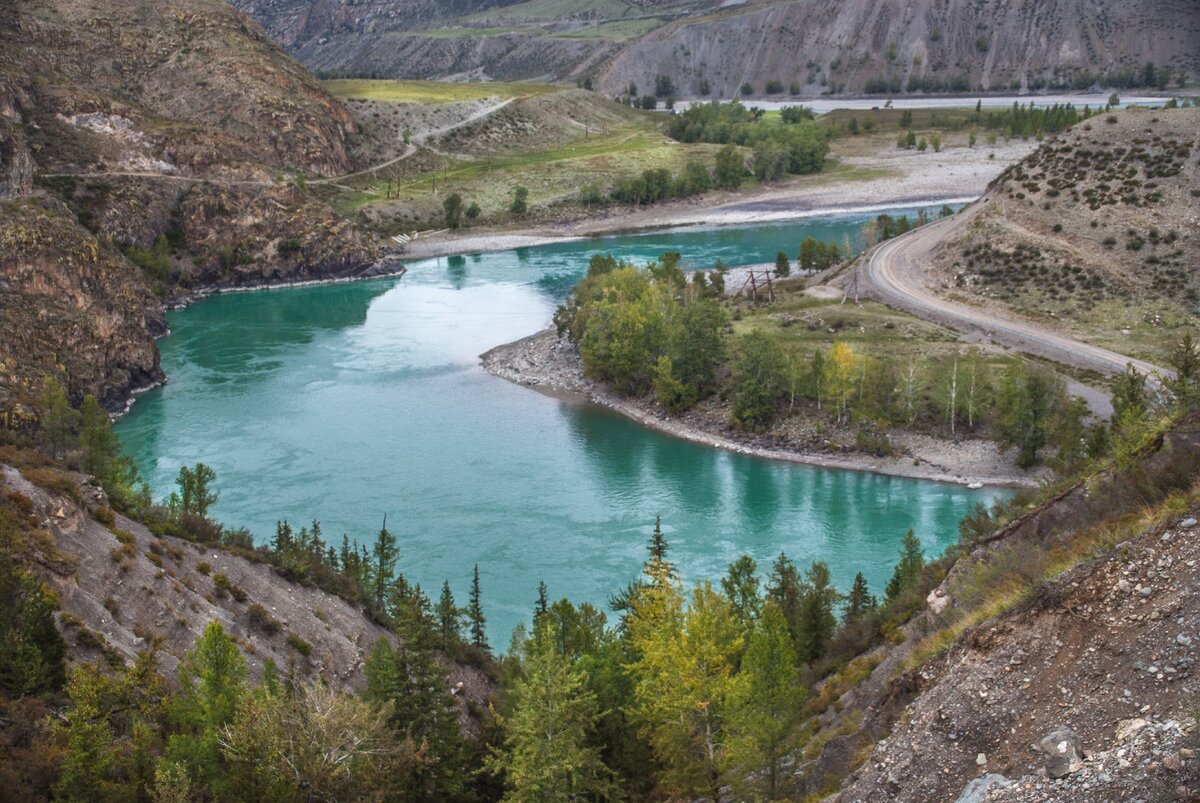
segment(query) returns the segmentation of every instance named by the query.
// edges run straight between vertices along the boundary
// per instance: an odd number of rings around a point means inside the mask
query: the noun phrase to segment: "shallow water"
[[[402,546],[401,570],[435,596],[446,577],[462,603],[477,561],[493,645],[503,647],[514,624],[527,618],[542,579],[553,596],[602,603],[637,574],[656,515],[661,515],[673,558],[686,579],[717,578],[740,553],[754,555],[763,571],[782,549],[800,563],[826,559],[843,590],[860,570],[878,593],[894,565],[900,534],[914,526],[930,554],[954,540],[958,520],[977,501],[989,502],[999,492],[762,460],[688,443],[645,429],[605,410],[563,402],[488,375],[477,366],[479,353],[541,329],[597,250],[639,259],[678,249],[689,264],[708,267],[717,256],[730,265],[770,262],[781,247],[794,257],[802,237],[855,238],[863,219],[844,217],[749,228],[696,229],[420,261],[402,278],[215,297],[168,315],[173,334],[160,343],[170,383],[143,396],[117,428],[157,495],[167,495],[179,466],[204,461],[218,473],[217,517],[266,540],[280,517],[298,526],[318,517],[327,540],[372,540],[385,513]]]

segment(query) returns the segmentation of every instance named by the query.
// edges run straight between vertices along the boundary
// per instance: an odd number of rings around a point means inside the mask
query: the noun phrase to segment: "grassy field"
[[[433,104],[494,98],[523,97],[541,95],[563,90],[564,86],[546,84],[486,82],[454,83],[436,81],[371,79],[338,79],[321,82],[324,88],[337,98],[367,100],[401,103],[416,103]]]
[[[531,21],[560,19],[574,15],[588,14],[594,17],[615,18],[645,13],[643,9],[625,0],[526,0],[528,1],[472,15],[463,19],[484,23],[496,20],[527,20]]]
[[[613,41],[626,41],[642,35],[659,27],[663,24],[660,19],[637,19],[613,21],[582,29],[554,34],[554,38],[571,39],[603,39]]]

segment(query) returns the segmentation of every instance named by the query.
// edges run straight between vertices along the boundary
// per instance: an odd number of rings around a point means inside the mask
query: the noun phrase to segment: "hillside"
[[[1006,170],[990,187],[955,240],[942,247],[930,274],[945,294],[1017,313],[1067,329],[1080,338],[1131,355],[1160,359],[1173,331],[1195,324],[1200,307],[1200,286],[1193,267],[1200,261],[1200,203],[1200,109],[1128,110],[1095,117],[1045,141],[1037,151]]]
[[[1141,0],[1123,4],[1108,0],[1065,0],[982,4],[961,0],[904,4],[889,0],[844,0],[834,5],[788,0],[755,0],[727,4],[712,0],[593,0],[574,4],[544,0],[439,4],[406,0],[369,0],[346,6],[321,0],[233,0],[312,69],[326,73],[382,77],[512,80],[592,80],[597,89],[609,95],[622,94],[631,81],[645,93],[659,74],[670,76],[679,96],[734,96],[748,81],[759,95],[771,80],[810,96],[819,93],[1087,88],[1097,81],[1124,86],[1173,84],[1181,69],[1194,81],[1200,70],[1200,15],[1188,0]],[[1157,66],[1153,77],[1143,73],[1147,61]]]
[[[90,392],[117,408],[133,389],[161,380],[153,338],[164,332],[161,297],[213,287],[360,274],[379,261],[379,246],[306,190],[304,176],[336,176],[350,171],[349,138],[357,132],[349,113],[253,23],[221,0],[95,4],[78,0],[21,0],[0,7],[0,307],[6,316],[1,345],[8,359],[0,380],[0,409],[12,415],[47,371],[61,372],[74,400]]]

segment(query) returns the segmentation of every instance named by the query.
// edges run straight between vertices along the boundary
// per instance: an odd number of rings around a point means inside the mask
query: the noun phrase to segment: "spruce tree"
[[[543,616],[545,616],[549,609],[547,586],[544,581],[539,581],[538,590],[538,596],[535,605],[533,619],[535,626]]]
[[[743,555],[730,565],[726,576],[721,582],[723,592],[730,602],[735,615],[745,630],[749,630],[759,615],[762,605],[762,600],[759,590],[759,581],[756,575],[757,563],[748,555]]]
[[[383,612],[395,578],[395,568],[398,561],[399,553],[396,538],[386,528],[386,514],[372,551],[371,598],[377,612]]]
[[[806,573],[806,582],[802,598],[799,619],[797,647],[797,656],[802,662],[811,663],[823,657],[829,642],[832,638],[837,625],[834,607],[840,595],[832,585],[828,565],[821,561],[815,561]]]
[[[68,449],[74,445],[78,423],[78,413],[70,406],[64,387],[54,377],[48,377],[43,384],[38,406],[38,444],[55,459],[62,457]]]
[[[914,532],[910,527],[901,539],[900,560],[896,566],[894,572],[885,589],[887,601],[891,601],[899,597],[905,592],[917,585],[925,565],[923,552],[919,541]]]
[[[844,620],[847,625],[859,622],[874,606],[864,577],[860,571],[855,577],[844,611]]]
[[[80,429],[80,443],[83,469],[96,477],[106,487],[112,482],[120,452],[120,443],[112,429],[110,417],[93,395],[89,394],[84,399],[79,411]]]
[[[470,635],[472,644],[478,649],[486,651],[490,649],[487,643],[485,625],[486,621],[482,607],[478,563],[474,567],[474,572],[467,613],[470,624]]]
[[[459,641],[461,637],[461,611],[457,606],[448,581],[444,581],[439,601],[435,610],[443,649],[448,649]]]
[[[428,598],[415,586],[407,604],[396,622],[396,642],[395,647],[384,637],[375,644],[364,666],[364,674],[367,680],[366,699],[379,703],[393,703],[389,722],[401,737],[410,741],[413,746],[427,750],[428,763],[416,771],[411,788],[405,791],[404,799],[422,801],[454,799],[462,790],[465,773],[463,746],[457,720],[458,710],[450,694],[448,677],[437,652],[438,633],[430,612]]]
[[[767,598],[778,606],[788,626],[789,631],[798,649],[799,641],[801,610],[804,590],[799,573],[794,564],[782,551],[774,564],[768,580]]]

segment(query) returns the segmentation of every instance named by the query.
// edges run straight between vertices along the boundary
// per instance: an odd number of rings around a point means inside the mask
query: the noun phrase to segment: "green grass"
[[[485,99],[543,95],[568,88],[549,84],[486,82],[459,83],[413,80],[361,79],[336,79],[322,82],[323,87],[337,98],[430,104]]]
[[[624,17],[633,14],[643,14],[644,10],[624,0],[530,0],[526,2],[472,15],[463,19],[481,22],[488,22],[501,19],[508,20],[542,20],[549,21],[588,13],[594,16],[600,15],[610,18]]]
[[[664,22],[659,19],[632,19],[609,22],[579,30],[553,34],[554,38],[567,39],[601,39],[620,42],[639,37],[661,26]]]
[[[489,27],[485,28],[465,27],[447,27],[441,28],[415,31],[410,35],[431,38],[458,38],[480,36],[491,36],[518,33],[527,35],[538,36],[544,34],[541,29],[533,27]]]

